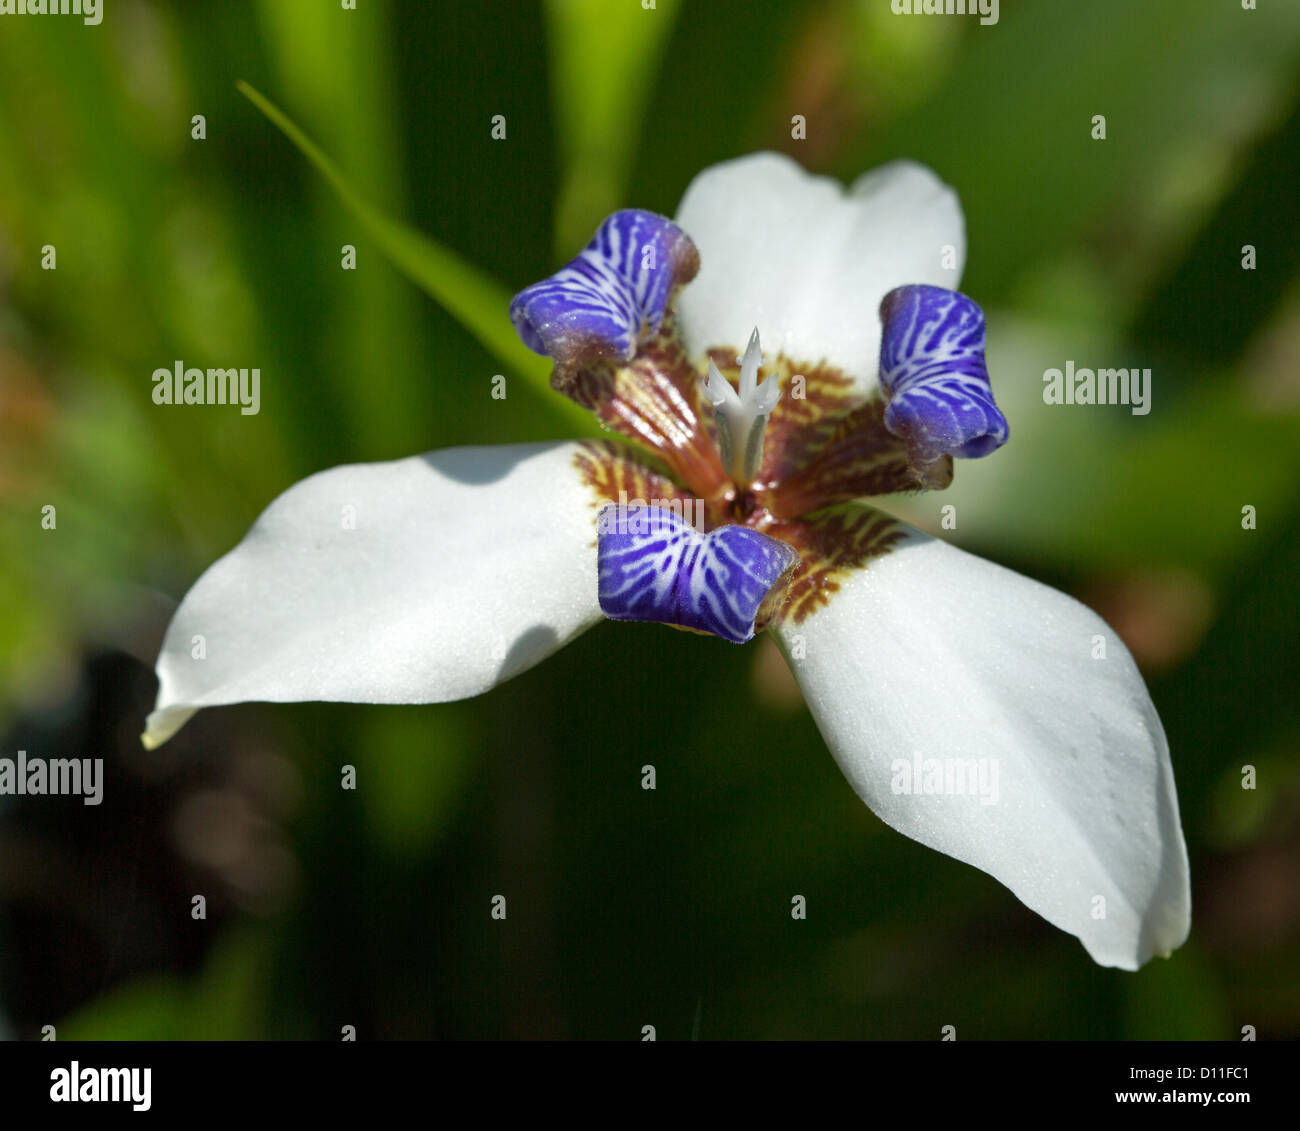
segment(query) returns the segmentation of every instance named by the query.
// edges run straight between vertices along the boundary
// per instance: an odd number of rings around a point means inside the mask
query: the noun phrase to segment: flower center
[[[901,532],[894,522],[852,501],[899,491],[946,487],[952,476],[952,458],[984,456],[1007,440],[1007,425],[992,398],[984,357],[984,315],[965,295],[924,284],[899,286],[880,301],[881,333],[876,385],[864,387],[830,364],[776,354],[766,379],[757,328],[743,353],[709,347],[704,376],[677,333],[674,300],[699,270],[699,254],[689,237],[668,219],[638,209],[610,215],[576,258],[554,275],[516,294],[509,313],[524,343],[553,359],[552,386],[594,413],[603,427],[650,449],[641,458],[606,443],[586,445],[575,461],[602,507],[617,500],[618,514],[638,521],[604,523],[596,541],[601,606],[612,619],[654,620],[742,642],[776,614],[800,620],[822,606],[842,575],[890,548]],[[695,530],[685,520],[688,512],[703,523]]]

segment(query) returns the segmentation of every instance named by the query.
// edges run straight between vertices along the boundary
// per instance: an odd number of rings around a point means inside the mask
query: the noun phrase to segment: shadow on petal
[[[433,451],[420,456],[421,460],[441,476],[468,485],[482,485],[499,481],[507,477],[520,462],[536,454],[538,445],[521,444],[506,446],[460,447]]]
[[[506,655],[497,674],[497,682],[502,682],[530,668],[560,648],[560,641],[556,632],[548,626],[538,625],[528,629],[515,640]]]

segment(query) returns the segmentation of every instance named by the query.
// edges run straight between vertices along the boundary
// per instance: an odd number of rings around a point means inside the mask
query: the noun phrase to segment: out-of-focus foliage
[[[333,163],[293,122],[256,90],[241,81],[238,88],[289,138],[335,189],[346,206],[389,261],[449,311],[487,349],[514,372],[523,374],[542,395],[544,408],[574,422],[578,430],[595,430],[591,417],[570,400],[549,396],[550,362],[529,350],[520,340],[506,315],[510,294],[444,248],[416,231],[391,220],[361,198]]]
[[[116,0],[98,28],[61,18],[4,19],[0,42],[0,719],[10,747],[104,756],[131,805],[28,812],[0,797],[0,1015],[18,1035],[212,1037],[462,1036],[690,1036],[773,1037],[977,1037],[1232,1038],[1248,1023],[1263,1036],[1300,1036],[1300,602],[1300,244],[1300,6],[1177,0],[1004,3],[999,22],[892,15],[888,0],[508,1],[479,6],[270,0],[193,4]],[[645,625],[607,625],[482,700],[436,707],[247,706],[202,712],[173,743],[148,756],[136,744],[168,608],[281,490],[315,469],[441,447],[571,436],[582,423],[545,395],[545,368],[513,342],[502,303],[571,254],[609,208],[638,205],[671,214],[691,177],[706,165],[765,146],[844,179],[898,155],[927,161],[962,194],[971,244],[964,287],[989,313],[991,367],[1013,440],[995,459],[962,463],[950,492],[898,500],[899,513],[937,530],[940,505],[956,503],[959,527],[943,536],[1089,600],[1118,629],[1145,668],[1172,745],[1195,888],[1192,939],[1135,976],[1101,969],[986,876],[891,833],[860,805],[836,768],[768,644],[738,648]],[[1044,406],[1041,373],[1065,362],[1152,367],[1152,413]],[[261,367],[262,412],[154,406],[151,373],[175,363]],[[235,85],[246,81],[320,148],[309,161]],[[509,920],[488,918],[495,893],[509,896]],[[794,893],[807,896],[808,920],[789,918]],[[191,894],[206,894],[208,919],[191,918]],[[653,763],[659,788],[641,791],[641,766]],[[359,789],[339,789],[343,766],[357,767]],[[492,399],[492,375],[505,371],[510,395]]]

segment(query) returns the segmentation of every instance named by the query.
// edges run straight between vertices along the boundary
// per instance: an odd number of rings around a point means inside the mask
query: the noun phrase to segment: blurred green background
[[[916,1038],[1136,1038],[1300,1037],[1300,601],[1300,5],[1230,0],[1008,0],[991,28],[965,17],[895,17],[887,0],[527,0],[488,4],[241,0],[210,4],[107,0],[100,27],[69,17],[0,17],[0,719],[5,748],[107,758],[106,803],[0,801],[0,1030],[19,1037],[279,1038],[492,1037],[665,1038]],[[1135,975],[1102,969],[987,876],[894,834],[866,811],[840,774],[769,643],[740,648],[647,625],[603,625],[541,666],[478,700],[438,707],[244,706],[202,712],[173,742],[147,755],[136,740],[153,696],[152,660],[174,602],[284,488],[314,470],[452,445],[562,438],[581,426],[511,339],[502,297],[554,270],[616,206],[672,212],[691,177],[709,164],[762,147],[844,179],[898,155],[930,163],[963,197],[971,246],[963,286],[988,312],[990,369],[1013,439],[993,460],[962,462],[950,492],[899,501],[899,513],[934,531],[943,503],[958,504],[957,543],[1085,599],[1120,631],[1144,669],[1171,742],[1195,889],[1191,941]],[[262,412],[154,406],[150,373],[175,361],[261,367]],[[1044,406],[1041,372],[1065,362],[1153,368],[1152,413]],[[361,199],[437,242],[425,245],[351,206],[234,84],[249,81],[319,144]],[[496,372],[514,376],[505,402],[489,396]],[[509,896],[509,920],[488,918],[493,893]],[[807,896],[808,920],[790,919],[791,895]],[[340,790],[342,765],[357,766],[358,789]],[[342,245],[356,246],[358,270],[340,270]],[[639,788],[645,763],[657,766],[657,791]],[[191,919],[193,894],[207,896],[208,919]]]

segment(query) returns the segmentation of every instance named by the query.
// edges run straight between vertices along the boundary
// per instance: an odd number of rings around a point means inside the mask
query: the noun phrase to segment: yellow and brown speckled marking
[[[884,403],[875,397],[843,415],[829,439],[810,461],[768,490],[766,504],[774,514],[784,517],[799,516],[825,507],[861,498],[908,491],[946,488],[952,480],[952,457],[947,455],[921,469],[910,463],[906,443],[884,428]]]
[[[575,458],[575,465],[586,484],[591,488],[593,514],[607,502],[620,502],[620,492],[626,492],[626,500],[681,500],[684,504],[694,497],[682,490],[667,476],[640,459],[639,454],[622,444],[611,441],[583,441]],[[593,546],[596,541],[593,522]]]
[[[851,500],[890,493],[946,487],[952,478],[952,460],[948,456],[920,472],[909,466],[906,444],[883,427],[884,404],[877,395],[861,402],[849,377],[829,365],[798,362],[780,354],[764,368],[764,376],[776,372],[782,395],[767,424],[761,466],[744,499],[729,480],[720,462],[713,414],[703,398],[700,376],[683,351],[671,311],[657,333],[642,342],[634,360],[626,364],[603,359],[553,372],[554,386],[594,413],[603,425],[645,446],[663,460],[678,483],[719,511],[739,505],[742,514],[717,514],[716,522],[745,521],[745,514],[756,508],[780,519],[790,519]],[[734,386],[739,380],[737,351],[718,346],[707,354]],[[802,378],[802,396],[796,396],[797,378]]]
[[[737,521],[788,543],[798,549],[801,561],[789,578],[778,616],[797,625],[826,604],[848,572],[865,567],[871,558],[887,553],[904,534],[906,528],[886,515],[865,506],[848,504],[828,509],[807,519],[781,520],[760,508],[738,520],[712,510],[710,528]],[[593,515],[605,502],[618,502],[623,491],[629,500],[680,500],[686,505],[693,497],[676,486],[670,478],[639,459],[636,452],[612,441],[583,441],[574,463],[592,492]]]
[[[758,528],[793,545],[800,553],[800,563],[790,580],[778,618],[798,625],[825,605],[847,575],[866,566],[870,559],[888,553],[905,534],[905,527],[887,515],[864,506],[848,504],[824,511],[812,518],[789,521],[772,520]]]
[[[784,482],[812,460],[833,435],[839,423],[853,406],[852,381],[837,370],[826,366],[799,363],[780,355],[762,368],[762,376],[777,374],[781,397],[767,422],[762,463],[755,481],[757,486],[764,487]],[[734,386],[738,384],[740,367],[735,349],[716,347],[707,351],[709,357]],[[803,376],[803,397],[795,397],[794,380],[796,376]]]
[[[666,462],[669,475],[653,467],[649,457],[609,441],[585,443],[575,462],[593,492],[593,507],[618,498],[704,500],[708,529],[736,522],[787,542],[798,550],[801,561],[789,578],[775,616],[798,625],[827,605],[847,575],[892,549],[905,533],[904,526],[882,513],[848,501],[866,496],[946,486],[951,479],[952,461],[947,456],[921,475],[909,468],[906,445],[883,426],[884,403],[877,397],[859,400],[848,377],[829,366],[801,364],[779,355],[763,372],[777,372],[782,395],[768,423],[761,466],[753,484],[741,492],[721,470],[711,409],[704,408],[698,374],[686,359],[669,319],[658,336],[643,344],[634,363],[596,363],[564,375],[564,391],[614,429],[649,446]],[[708,352],[715,364],[735,385],[740,370],[735,351],[719,347]],[[795,375],[804,377],[803,397],[793,396]]]
[[[753,486],[757,504],[780,518],[792,518],[853,499],[918,489],[946,487],[951,480],[951,458],[945,457],[922,478],[909,468],[906,444],[884,428],[884,404],[877,396],[861,402],[854,392],[851,379],[828,365],[800,363],[779,354],[762,372],[777,374],[782,395],[767,424],[762,464]],[[707,352],[722,373],[736,384],[740,370],[733,351],[717,347]],[[796,396],[796,377],[803,377],[803,397]]]

